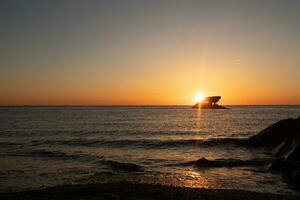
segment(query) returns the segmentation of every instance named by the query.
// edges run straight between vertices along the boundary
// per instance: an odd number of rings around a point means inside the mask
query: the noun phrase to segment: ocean
[[[227,106],[231,109],[193,109],[188,106],[89,106],[63,106],[51,107],[46,106],[36,107],[25,106],[23,107],[0,107],[0,192],[8,192],[28,190],[66,184],[84,184],[91,183],[124,181],[140,183],[155,183],[179,186],[230,189],[239,189],[262,192],[291,194],[296,193],[285,181],[280,174],[269,172],[266,166],[256,165],[244,165],[230,166],[226,165],[226,161],[235,161],[272,159],[273,155],[268,150],[261,148],[249,148],[239,143],[270,125],[282,119],[300,117],[300,106]],[[217,166],[207,165],[195,165],[194,162],[202,158],[217,162]]]

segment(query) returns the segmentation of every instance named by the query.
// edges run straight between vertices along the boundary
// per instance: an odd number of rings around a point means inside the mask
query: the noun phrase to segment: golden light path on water
[[[187,170],[182,170],[176,171],[177,176],[167,176],[164,174],[158,174],[154,177],[155,176],[139,175],[133,175],[129,176],[125,174],[113,175],[102,175],[101,178],[97,177],[92,177],[90,180],[81,180],[80,184],[86,184],[91,183],[91,179],[93,183],[105,183],[125,181],[130,183],[135,183],[156,184],[160,184],[170,186],[182,187],[199,188],[211,188],[215,187],[214,185],[210,183],[200,174],[196,172],[192,169],[185,169]],[[73,183],[76,184],[76,182]]]
[[[218,183],[214,182],[210,179],[207,179],[207,176],[205,176],[204,171],[196,167],[191,165],[192,166],[180,167],[175,167],[171,169],[168,167],[164,167],[159,169],[160,173],[157,173],[155,176],[151,175],[139,175],[131,174],[131,176],[117,174],[119,175],[115,176],[113,175],[101,176],[101,180],[94,179],[98,182],[111,182],[118,181],[122,180],[135,183],[159,184],[173,186],[181,187],[200,188],[218,188]],[[193,139],[195,143],[201,142],[204,138],[201,132],[202,128],[202,124],[201,123],[204,116],[203,115],[204,110],[200,107],[201,108],[193,109],[194,114],[194,121],[195,123],[193,128],[194,136],[190,139]],[[200,148],[195,144],[196,151],[198,151],[198,156],[196,157],[192,155],[190,158],[187,158],[187,162],[190,161],[194,161],[201,158],[202,153]],[[161,154],[162,157],[165,152],[161,151],[156,155]],[[172,173],[169,171],[172,170]]]
[[[194,172],[190,172],[189,175],[197,180],[197,181],[192,182],[193,184],[194,185],[187,184],[188,187],[197,187],[208,188],[208,184],[207,180],[203,177],[197,172],[193,171]],[[202,112],[202,108],[199,106],[197,109],[196,127],[197,127],[196,137],[195,140],[197,141],[203,139],[200,134],[201,130],[201,122]],[[204,95],[200,95],[202,96],[198,96],[199,100],[199,104],[205,99]],[[200,176],[201,178],[198,177]],[[199,150],[200,152],[200,149]]]
[[[199,188],[209,188],[211,184],[207,181],[205,177],[204,177],[197,171],[192,167],[181,171],[180,174],[181,172],[182,177],[186,177],[184,178],[178,178],[174,184],[174,180],[169,180],[170,182],[169,184],[186,187]],[[196,117],[195,122],[196,120],[196,124],[195,128],[196,128],[194,140],[197,142],[201,141],[203,138],[201,135],[201,124],[202,112],[202,108],[200,107],[196,109],[195,108]],[[204,95],[200,93],[195,96],[195,97],[199,103],[204,100],[205,96]],[[199,155],[201,155],[200,150],[199,148]]]

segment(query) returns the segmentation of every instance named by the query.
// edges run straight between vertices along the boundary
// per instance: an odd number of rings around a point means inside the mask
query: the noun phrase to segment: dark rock
[[[272,152],[275,155],[279,158],[285,160],[289,160],[300,161],[300,156],[299,158],[300,152],[300,142],[296,137],[292,139],[287,140],[289,141],[284,142],[273,149]]]
[[[256,135],[253,136],[248,139],[248,144],[252,146],[260,146],[273,148],[277,146],[282,144],[284,142],[288,141],[289,139],[293,139],[297,136],[299,132],[299,128],[300,118],[298,118],[294,120],[290,118],[291,119],[285,119],[278,122],[266,128]]]
[[[300,168],[298,165],[298,168],[291,173],[290,179],[291,183],[295,186],[296,189],[300,189]]]
[[[218,109],[229,109],[227,108],[222,106],[217,104],[217,103],[221,98],[221,96],[208,96],[210,97],[206,97],[203,101],[203,102],[196,103],[192,108],[201,108]]]
[[[298,142],[291,150],[287,156],[287,160],[291,160],[298,161],[299,163],[300,159],[300,147],[299,140]]]
[[[285,160],[281,159],[276,159],[276,160],[272,162],[269,166],[269,170],[271,171],[278,172],[282,173],[282,174],[286,181],[292,184],[295,189],[300,189],[300,162],[296,161]]]
[[[217,104],[209,105],[211,104],[200,104],[198,103],[193,106],[191,107],[194,108],[202,108],[207,109],[205,108],[212,109],[229,109],[225,107]]]
[[[298,162],[290,161],[279,159],[275,159],[268,167],[269,170],[272,171],[277,171],[285,173],[285,174],[291,171],[293,171],[297,169],[299,163]]]
[[[251,137],[247,140],[247,144],[251,146],[258,146],[270,148],[272,149],[272,153],[278,158],[272,162],[269,166],[269,170],[281,172],[288,182],[292,183],[295,188],[300,189],[300,116],[296,119],[288,119],[282,120],[274,124],[263,130],[259,133]]]

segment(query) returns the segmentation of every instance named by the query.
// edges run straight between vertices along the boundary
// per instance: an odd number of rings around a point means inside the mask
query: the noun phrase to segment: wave
[[[58,151],[44,150],[32,150],[34,151],[22,152],[18,152],[11,155],[12,156],[16,156],[33,157],[38,157],[55,158],[64,158],[75,159],[80,157],[80,155],[71,154],[67,154],[63,152]]]
[[[91,140],[83,139],[62,140],[52,141],[47,141],[32,143],[31,146],[36,146],[45,144],[54,145],[64,145],[77,146],[98,147],[102,147],[100,146],[106,147],[117,148],[128,147],[133,148],[131,147],[146,148],[172,148],[186,146],[211,146],[234,145],[242,145],[246,144],[246,139],[242,138],[215,138],[206,140],[200,139],[192,139],[170,140],[141,140],[143,139],[135,140],[112,140],[90,139]]]
[[[132,163],[122,162],[110,160],[105,160],[104,163],[108,165],[111,168],[116,171],[129,172],[140,172],[144,171],[144,168],[142,166]]]
[[[47,158],[71,159],[73,160],[76,159],[84,159],[86,162],[87,160],[109,166],[112,170],[116,171],[129,172],[141,172],[145,169],[141,166],[133,163],[121,162],[112,160],[104,159],[104,157],[100,156],[85,155],[75,154],[67,154],[63,152],[58,151],[44,150],[32,150],[34,151],[22,152],[17,153],[10,155],[13,156],[36,157]]]
[[[3,147],[7,147],[14,146],[23,145],[24,143],[10,142],[0,142],[0,148]]]
[[[236,145],[241,146],[246,144],[247,140],[247,138],[211,138],[213,139],[202,140],[201,146],[202,145],[212,146],[219,145]]]
[[[194,161],[189,162],[187,163],[183,163],[183,165],[193,165],[200,168],[207,168],[226,167],[237,167],[252,166],[257,167],[261,166],[262,167],[272,162],[272,159],[253,159],[249,160],[231,159],[223,159],[209,160],[205,158],[201,158],[201,159]]]

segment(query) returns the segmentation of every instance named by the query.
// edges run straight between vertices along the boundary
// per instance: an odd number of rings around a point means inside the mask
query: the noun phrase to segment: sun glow
[[[204,100],[205,96],[203,93],[198,93],[197,95],[196,93],[195,100],[198,102],[202,102]]]

